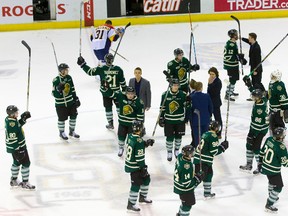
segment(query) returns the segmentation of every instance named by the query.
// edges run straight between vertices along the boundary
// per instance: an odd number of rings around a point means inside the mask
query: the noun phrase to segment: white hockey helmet
[[[270,75],[271,80],[281,81],[282,73],[282,72],[277,69],[278,70],[276,70],[271,73],[271,77]]]

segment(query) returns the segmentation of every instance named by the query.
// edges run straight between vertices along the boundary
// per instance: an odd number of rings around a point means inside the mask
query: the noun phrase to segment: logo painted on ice
[[[181,0],[144,0],[144,13],[163,12],[169,12],[178,11],[180,6]]]

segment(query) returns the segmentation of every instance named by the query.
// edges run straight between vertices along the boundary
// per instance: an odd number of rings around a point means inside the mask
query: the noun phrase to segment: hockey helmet
[[[231,29],[228,31],[228,35],[231,39],[232,38],[236,35],[238,35],[238,31],[235,29]]]
[[[279,81],[281,81],[282,73],[282,72],[277,69],[278,70],[273,71],[271,74],[271,79]]]
[[[170,82],[170,87],[172,87],[172,86],[177,84],[178,86],[180,84],[178,79],[176,78],[172,78]]]
[[[14,105],[9,105],[6,109],[6,113],[10,116],[17,112],[19,109]]]
[[[176,48],[174,51],[174,56],[176,57],[181,54],[182,56],[184,54],[183,50],[180,48]]]
[[[219,131],[219,130],[221,126],[219,122],[217,121],[211,121],[209,125],[209,130],[215,131],[215,132]]]
[[[137,120],[133,120],[132,123],[132,129],[133,133],[139,133],[140,131],[140,134],[143,128],[143,124],[142,121]]]
[[[251,94],[252,98],[261,99],[263,96],[263,91],[260,89],[254,89]]]
[[[285,128],[283,127],[279,127],[275,128],[272,132],[273,138],[276,140],[283,141],[283,139],[284,139],[286,135],[285,132]]]
[[[126,93],[131,92],[131,93],[135,93],[135,91],[134,87],[130,86],[127,86],[126,89]]]
[[[60,72],[65,69],[69,68],[69,66],[65,63],[61,63],[58,67],[59,72]]]
[[[191,145],[187,145],[182,148],[182,153],[184,157],[188,158],[192,158],[194,154],[194,150],[195,150],[193,146]]]
[[[112,65],[114,60],[114,58],[113,54],[109,53],[105,55],[104,58],[107,65]]]

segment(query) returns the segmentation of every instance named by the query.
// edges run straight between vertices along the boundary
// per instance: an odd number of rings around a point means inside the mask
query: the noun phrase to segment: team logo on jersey
[[[179,107],[179,106],[178,102],[174,101],[172,101],[169,105],[169,110],[170,114],[173,114]]]
[[[280,100],[282,100],[282,101],[286,99],[286,96],[284,95],[280,95]]]
[[[263,113],[264,112],[260,109],[257,109],[256,113],[257,111],[257,115],[258,113],[259,115]]]
[[[15,122],[11,122],[8,124],[12,127],[16,126],[15,125]]]
[[[142,138],[137,138],[137,142],[139,143],[142,142]]]
[[[64,90],[63,89],[64,95],[65,96],[67,96],[69,94],[70,90],[70,84],[69,83],[65,83]]]
[[[282,89],[282,88],[279,84],[277,87],[277,90],[281,91]]]
[[[186,163],[184,164],[184,168],[188,170],[190,168],[190,164]]]
[[[123,108],[123,113],[124,115],[128,115],[132,113],[133,113],[133,108],[129,105],[125,105]]]
[[[180,81],[181,80],[185,77],[186,72],[185,68],[181,67],[178,71],[178,75]]]
[[[284,150],[286,149],[285,145],[281,144],[280,147],[283,151]]]

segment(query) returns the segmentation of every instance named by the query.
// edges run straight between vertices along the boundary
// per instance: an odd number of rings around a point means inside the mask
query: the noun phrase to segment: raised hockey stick
[[[55,60],[57,69],[57,71],[59,71],[58,66],[59,66],[57,58],[56,51],[54,44],[51,39],[50,39],[47,37],[46,37],[50,42],[52,46]],[[62,92],[62,93],[65,105],[67,107],[66,97],[64,93],[64,89]],[[62,82],[61,76],[59,75],[60,82]]]
[[[84,0],[80,1],[80,29],[79,44],[79,56],[81,56],[82,50],[82,15],[83,7],[84,3],[88,2],[90,0]]]
[[[129,62],[129,60],[119,53],[116,54],[119,56],[128,62]],[[115,53],[115,52],[116,51],[111,48],[110,50]]]
[[[199,154],[200,168],[200,172],[202,172],[202,153],[201,138],[201,124],[200,115],[200,111],[197,109],[195,109],[194,112],[197,115],[198,119],[198,132],[199,136],[198,137],[198,144]]]
[[[228,125],[229,114],[230,108],[230,95],[231,97],[230,92],[230,90],[231,86],[229,81],[225,79],[224,81],[228,86],[228,92],[229,90],[227,105],[226,119],[225,132],[225,141],[227,141],[227,137]]]
[[[244,53],[242,51],[242,41],[241,32],[240,23],[239,19],[232,15],[230,17],[236,21],[238,25],[239,37],[240,50],[240,54]],[[243,64],[241,62],[241,70],[243,76],[244,74]]]
[[[27,41],[22,40],[21,43],[27,48],[29,55],[28,71],[28,75],[27,88],[27,96],[26,105],[26,109],[28,112],[29,104],[29,100],[30,84],[30,78],[31,62],[31,50],[30,46],[25,42]]]
[[[247,75],[248,77],[252,75],[257,69],[270,55],[287,37],[288,36],[288,32],[276,45],[263,59],[251,72]]]
[[[121,35],[120,40],[118,44],[114,53],[114,58],[115,60],[115,56],[116,56],[120,45],[125,33],[125,32],[124,30],[122,37]],[[130,21],[124,28],[125,31],[126,29],[127,28],[131,25]]]

